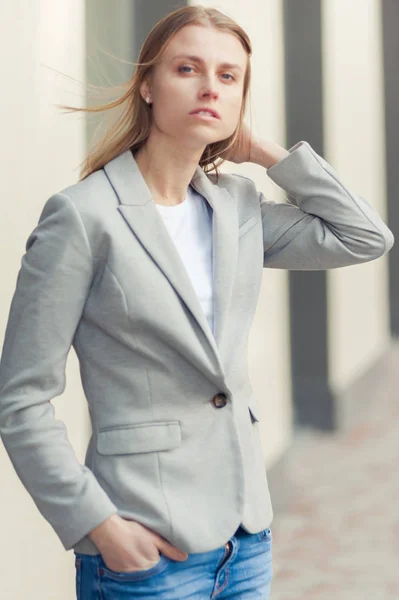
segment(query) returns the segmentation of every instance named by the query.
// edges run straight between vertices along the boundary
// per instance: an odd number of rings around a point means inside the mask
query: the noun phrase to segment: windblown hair
[[[235,35],[240,41],[248,56],[247,66],[244,78],[242,105],[238,124],[234,133],[226,139],[208,144],[198,162],[205,172],[215,171],[218,179],[218,168],[225,160],[220,156],[228,149],[240,143],[240,135],[246,109],[251,77],[250,57],[252,53],[251,43],[246,33],[234,20],[215,9],[198,5],[196,6],[186,6],[173,11],[157,22],[148,35],[141,49],[135,69],[131,78],[124,84],[107,89],[126,89],[122,96],[111,102],[91,107],[75,107],[64,105],[57,105],[61,108],[74,112],[98,113],[118,108],[121,112],[114,125],[110,127],[87,155],[80,170],[80,180],[84,179],[92,173],[102,168],[106,163],[125,151],[130,149],[134,153],[145,144],[150,132],[152,121],[152,108],[144,100],[140,93],[140,86],[157,64],[167,44],[176,33],[186,25],[197,25],[215,28]]]

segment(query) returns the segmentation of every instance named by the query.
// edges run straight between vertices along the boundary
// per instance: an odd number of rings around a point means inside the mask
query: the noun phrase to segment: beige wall
[[[71,115],[60,116],[60,112],[53,105],[57,103],[79,103],[83,101],[81,84],[68,80],[69,76],[81,81],[84,76],[84,2],[80,0],[57,1],[45,0],[30,2],[23,0],[2,3],[0,26],[0,63],[4,86],[0,101],[0,112],[2,120],[2,184],[3,192],[0,223],[0,247],[2,279],[2,292],[0,298],[0,336],[2,340],[26,238],[37,222],[43,204],[51,194],[77,179],[79,163],[84,157],[85,139],[84,120]],[[0,562],[1,600],[70,600],[74,597],[74,554],[64,550],[49,524],[43,518],[18,478],[3,447],[0,442],[1,493],[0,529],[1,533]],[[66,393],[55,401],[56,416],[66,423],[69,437],[81,461],[87,434],[87,416],[78,374],[76,355],[70,352],[67,374],[68,384]],[[67,77],[55,73],[53,69],[64,73]]]
[[[324,46],[323,50],[324,74],[326,157],[334,166],[349,188],[365,197],[385,219],[386,213],[386,200],[384,154],[383,72],[380,4],[378,0],[324,0],[322,13]],[[387,257],[366,264],[330,271],[328,276],[329,304],[329,348],[331,381],[333,389],[339,391],[344,389],[382,354],[390,342],[388,323]]]

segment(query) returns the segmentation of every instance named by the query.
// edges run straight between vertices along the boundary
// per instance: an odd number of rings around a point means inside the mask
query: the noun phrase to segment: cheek
[[[167,122],[168,118],[178,115],[179,111],[184,103],[186,94],[185,90],[180,87],[178,83],[171,78],[171,80],[158,82],[156,86],[154,86],[154,104],[153,109],[158,119]]]
[[[172,98],[167,98],[163,97],[161,101],[158,101],[157,105],[153,107],[153,118],[160,129],[166,131],[170,131],[174,129],[179,123],[182,119],[181,114],[182,116],[181,110],[176,101]]]
[[[232,93],[228,100],[226,104],[226,106],[228,109],[230,114],[237,116],[241,113],[240,112],[243,100],[242,96],[242,92],[238,89],[236,91]]]
[[[195,93],[190,92],[187,85],[182,90],[182,86],[171,86],[167,89],[161,91],[161,93],[156,96],[156,107],[154,107],[154,113],[156,116],[157,122],[161,123],[168,129],[179,125],[195,102]]]
[[[240,97],[232,100],[228,107],[228,109],[226,112],[226,120],[230,126],[235,127],[237,126],[240,117],[241,111],[242,102]]]

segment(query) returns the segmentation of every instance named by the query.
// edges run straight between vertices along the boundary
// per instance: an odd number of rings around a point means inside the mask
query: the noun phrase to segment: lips
[[[208,107],[200,107],[190,112],[189,114],[196,114],[200,112],[207,112],[211,114],[214,117],[218,119],[220,119],[220,117],[219,113],[215,110]]]

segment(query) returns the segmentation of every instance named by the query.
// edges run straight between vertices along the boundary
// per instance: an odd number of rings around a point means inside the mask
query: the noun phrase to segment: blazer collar
[[[228,355],[226,330],[236,268],[238,245],[238,217],[234,198],[224,188],[212,183],[201,167],[198,164],[190,184],[206,199],[212,210],[214,321],[214,335],[211,330],[187,271],[157,209],[145,180],[142,175],[131,151],[127,150],[103,166],[104,170],[120,202],[118,209],[132,231],[139,239],[192,314],[213,352],[221,375],[224,375],[223,361]]]

